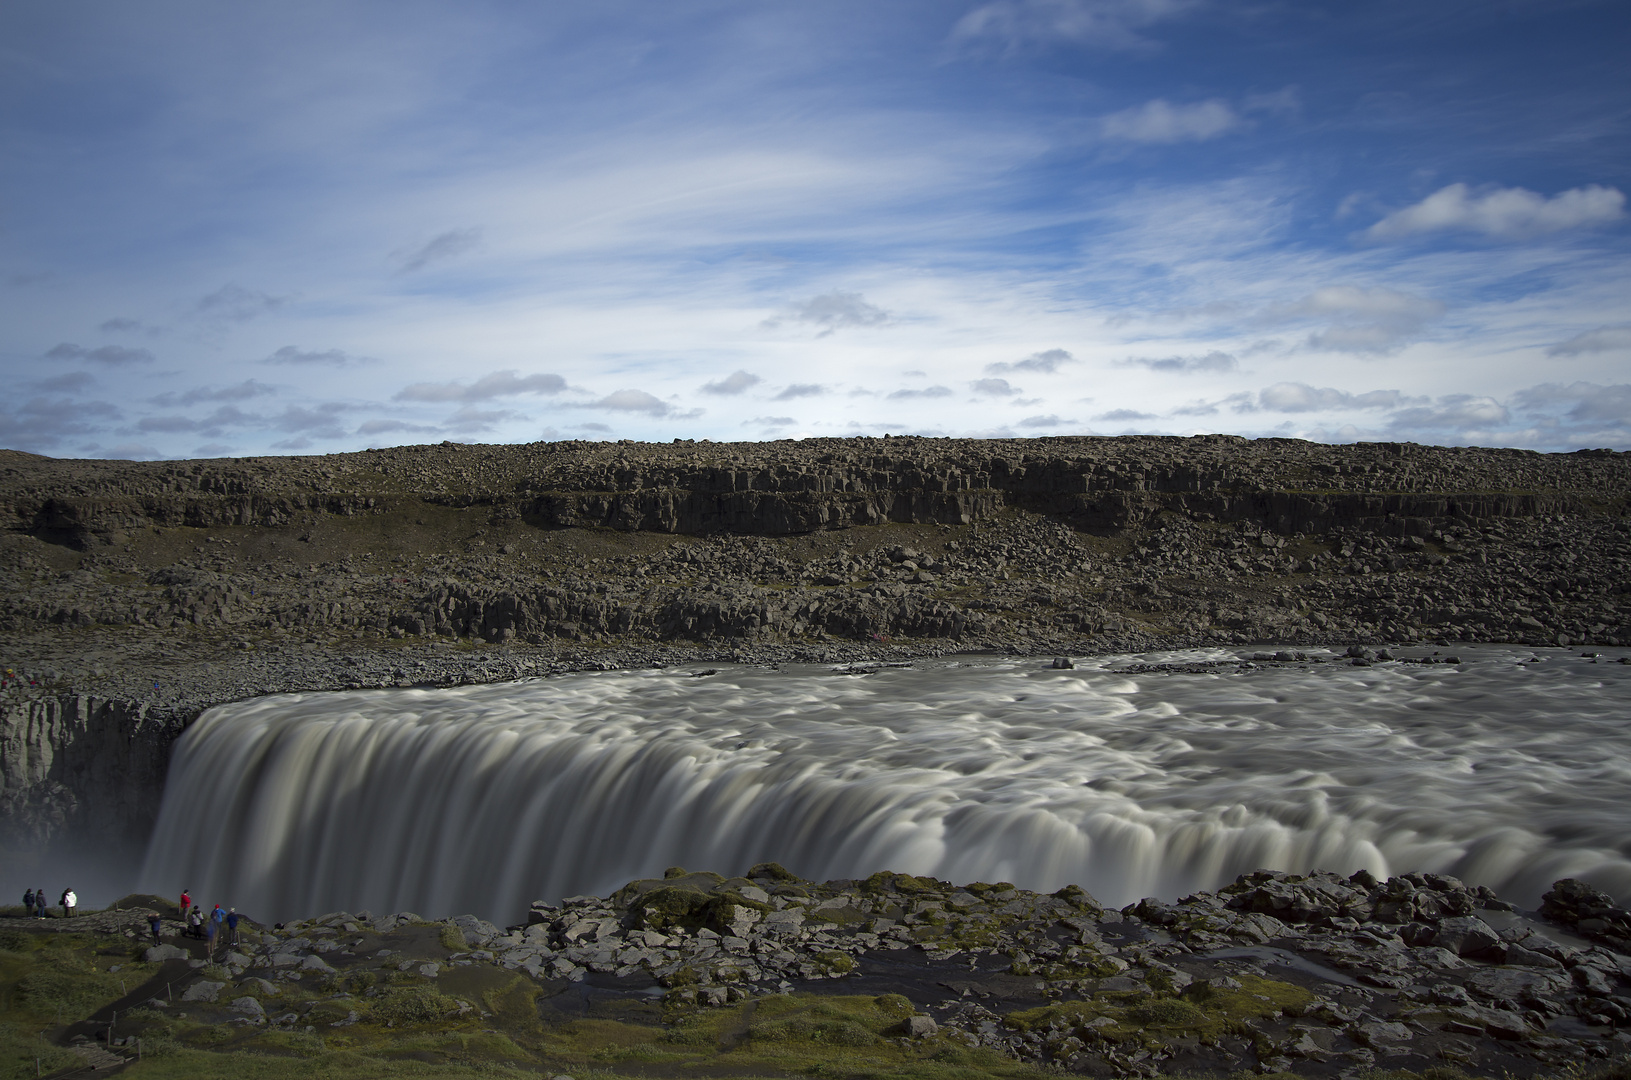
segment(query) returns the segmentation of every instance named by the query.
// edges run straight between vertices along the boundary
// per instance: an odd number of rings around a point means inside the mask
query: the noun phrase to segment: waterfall
[[[1308,665],[1243,673],[1128,671],[1129,657],[1054,672],[1029,662],[936,663],[849,677],[818,668],[777,671],[734,667],[703,679],[682,671],[588,673],[502,685],[273,696],[210,710],[180,739],[143,872],[143,887],[167,895],[189,886],[198,897],[276,920],[337,909],[479,914],[502,923],[520,920],[530,900],[609,890],[672,865],[734,873],[773,860],[808,878],[862,877],[882,869],[1051,890],[1075,882],[1110,904],[1212,888],[1254,868],[1448,872],[1531,900],[1557,876],[1585,876],[1622,895],[1631,885],[1625,792],[1631,740],[1622,721],[1631,681],[1600,665],[1586,678],[1563,663],[1520,664],[1521,654],[1487,649],[1476,663],[1440,667]],[[1199,652],[1141,659],[1172,662],[1225,658]]]

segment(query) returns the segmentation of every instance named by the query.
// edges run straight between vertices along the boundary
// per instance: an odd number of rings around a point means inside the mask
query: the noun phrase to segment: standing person
[[[25,917],[32,917],[35,910],[35,895],[32,888],[28,888],[24,895],[23,902],[25,909]]]
[[[235,947],[239,944],[238,929],[238,925],[240,917],[236,912],[235,907],[229,909],[225,920],[228,931],[229,943]]]
[[[180,896],[179,912],[179,916],[184,922],[189,914],[191,903],[190,890],[184,888]]]
[[[41,919],[46,918],[47,899],[42,887],[35,890],[35,902],[36,918]]]
[[[204,933],[206,937],[206,957],[213,962],[216,940],[220,922],[213,916],[205,921]],[[215,911],[220,911],[218,906]]]
[[[162,943],[161,939],[162,917],[156,912],[149,915],[150,928],[154,944],[157,945]]]
[[[199,906],[194,904],[188,917],[189,936],[200,939],[203,937],[203,917]]]
[[[64,918],[72,917],[74,909],[77,903],[77,896],[70,887],[64,890],[61,899],[61,904],[64,910]]]

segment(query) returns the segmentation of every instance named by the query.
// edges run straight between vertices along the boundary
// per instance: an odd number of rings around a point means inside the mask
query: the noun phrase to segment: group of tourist
[[[47,917],[47,894],[41,889],[27,889],[22,900],[26,912],[30,912],[34,918],[42,919]],[[72,917],[77,903],[77,896],[71,887],[64,889],[59,899],[59,904],[63,909],[63,917]]]
[[[189,889],[181,892],[178,910],[183,926],[182,935],[207,941],[207,951],[212,955],[218,940],[224,945],[235,946],[239,943],[238,928],[241,917],[234,908],[224,908],[217,903],[208,915],[203,913],[200,906],[193,904]],[[24,893],[23,906],[32,917],[42,919],[47,917],[47,895],[43,889],[30,889]],[[66,888],[58,901],[63,910],[63,917],[72,917],[77,903],[77,896],[71,888]],[[163,917],[155,912],[148,917],[154,945],[162,941]]]
[[[234,946],[238,944],[238,928],[240,917],[235,908],[224,908],[217,903],[208,915],[204,914],[200,906],[193,903],[189,890],[183,890],[180,896],[178,910],[184,924],[183,935],[207,941],[207,952],[212,955],[218,940],[222,938],[224,944]],[[162,919],[156,912],[149,919],[154,942],[160,942]]]

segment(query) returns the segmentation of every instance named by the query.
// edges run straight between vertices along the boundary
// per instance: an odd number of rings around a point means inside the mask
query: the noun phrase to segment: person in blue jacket
[[[237,946],[239,942],[238,933],[238,925],[240,917],[234,908],[229,908],[225,920],[228,930],[229,943],[233,946]]]
[[[32,888],[28,888],[24,895],[23,902],[25,910],[27,916],[32,917],[35,910],[35,894]]]

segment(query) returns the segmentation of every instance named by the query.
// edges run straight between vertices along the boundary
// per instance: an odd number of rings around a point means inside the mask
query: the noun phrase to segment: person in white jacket
[[[77,904],[77,897],[71,888],[64,890],[61,899],[61,906],[64,908],[64,917],[72,917],[74,909]]]

